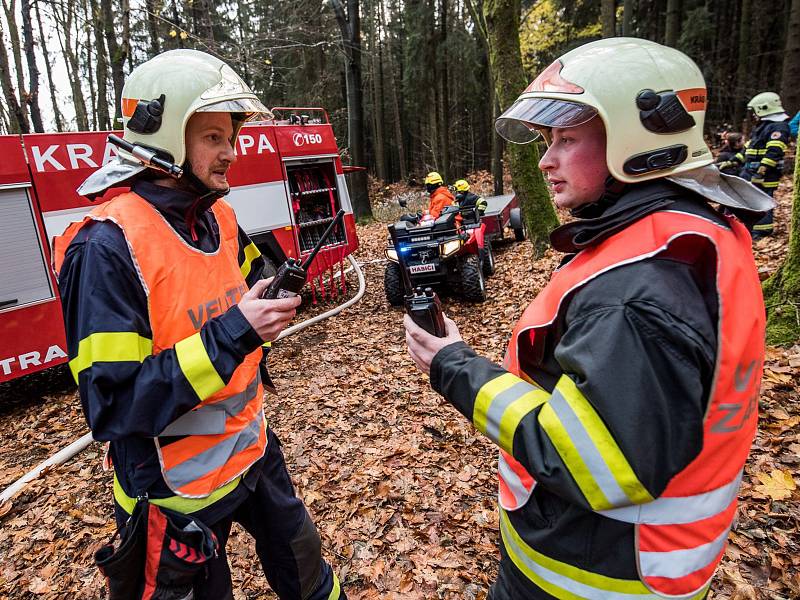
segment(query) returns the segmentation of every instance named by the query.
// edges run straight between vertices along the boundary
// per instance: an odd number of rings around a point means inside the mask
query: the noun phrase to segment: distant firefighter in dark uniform
[[[763,92],[752,98],[748,104],[748,110],[757,123],[750,139],[745,146],[744,154],[737,154],[736,159],[744,165],[738,175],[773,197],[783,171],[783,159],[790,139],[789,116],[784,110],[779,95],[772,92]],[[765,217],[753,227],[753,238],[756,239],[773,234],[773,212],[771,209]]]

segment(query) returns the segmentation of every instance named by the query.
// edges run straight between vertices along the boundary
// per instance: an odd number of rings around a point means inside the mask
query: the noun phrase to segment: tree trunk
[[[800,151],[795,158],[793,195],[788,252],[782,264],[773,276],[766,280],[763,285],[764,298],[768,316],[767,327],[767,342],[773,345],[789,345],[800,341]]]
[[[493,179],[493,193],[496,195],[502,195],[504,191],[504,177],[503,160],[504,140],[498,135],[494,129],[494,124],[500,113],[499,105],[494,88],[492,85],[491,96],[491,101],[493,109],[492,128],[491,138],[492,142],[491,151],[491,167]]]
[[[149,41],[150,57],[153,57],[160,53],[159,34],[158,22],[156,16],[156,0],[146,0],[145,5],[147,13],[147,26]]]
[[[76,38],[75,46],[72,45],[72,29],[75,16],[74,11],[75,6],[73,2],[60,2],[62,12],[59,25],[56,30],[66,65],[76,116],[76,122],[78,130],[89,130],[89,121],[83,91],[81,87],[81,78],[78,60],[80,41]],[[54,5],[54,14],[58,14]],[[60,37],[62,32],[64,37]]]
[[[11,0],[9,5],[3,0],[2,2],[8,26],[8,33],[11,46],[18,91],[19,91],[19,112],[17,118],[24,120],[24,127],[21,123],[21,130],[25,133],[30,132],[30,125],[27,108],[27,92],[25,88],[24,77],[24,73],[22,61],[22,52],[20,41],[19,30],[16,19],[16,0]]]
[[[792,0],[784,54],[781,87],[781,98],[790,115],[794,115],[800,108],[800,0]]]
[[[122,91],[124,84],[124,64],[128,57],[130,38],[130,11],[129,0],[121,0],[122,37],[119,43],[114,25],[114,12],[111,0],[100,0],[105,39],[108,46],[114,92],[114,119],[112,125],[112,130],[121,127],[122,121],[121,105]]]
[[[440,0],[440,16],[439,47],[438,58],[440,66],[439,70],[439,83],[440,111],[439,132],[442,175],[446,183],[450,180],[451,174],[449,145],[450,147],[450,112],[447,41],[448,19],[448,0]]]
[[[83,66],[85,70],[83,75],[88,79],[90,104],[92,117],[91,126],[92,130],[98,130],[98,100],[95,85],[95,73],[92,58],[92,35],[91,30],[96,28],[86,27],[85,58]],[[87,4],[87,0],[83,0],[82,4],[82,8],[84,12],[84,22],[91,19],[90,7]],[[76,20],[76,39],[80,40],[80,28]],[[80,42],[76,43],[80,48]]]
[[[64,129],[64,124],[63,119],[56,96],[51,64],[48,50],[47,48],[48,44],[44,34],[43,24],[39,7],[39,1],[33,3],[34,4],[38,26],[40,46],[44,59],[51,101],[53,109],[54,122],[57,131],[61,133]]]
[[[348,134],[350,151],[353,164],[357,166],[365,166],[363,123],[363,102],[361,56],[361,33],[359,7],[359,0],[347,0],[347,14],[340,0],[331,0],[330,4],[334,11],[341,31],[346,63],[345,67],[348,111]],[[351,198],[356,218],[368,218],[372,216],[367,186],[367,175],[365,171],[355,171],[351,177]]]
[[[401,115],[398,88],[400,79],[395,79],[394,50],[394,45],[392,42],[392,37],[385,26],[385,20],[383,0],[381,0],[379,7],[380,11],[379,20],[382,28],[387,31],[387,38],[388,44],[386,50],[387,64],[389,73],[388,77],[395,127],[395,145],[397,146],[400,178],[403,182],[407,182],[406,156],[403,136],[404,134]]]
[[[501,111],[507,109],[526,86],[526,78],[521,59],[519,37],[520,0],[485,0],[483,8],[487,29],[491,68],[494,78],[494,83]],[[537,258],[541,256],[549,245],[549,233],[559,223],[543,177],[537,166],[539,157],[535,144],[508,144],[508,150],[513,189],[519,199],[528,232]]]
[[[667,0],[666,20],[665,29],[665,45],[672,47],[676,46],[680,34],[681,16],[681,0]]]
[[[31,16],[31,4],[30,0],[21,0],[21,12],[22,16],[24,49],[28,68],[30,87],[27,102],[30,108],[31,118],[36,132],[43,133],[44,129],[39,103],[39,73],[34,50],[34,40]]]
[[[17,99],[13,84],[11,77],[9,59],[6,48],[3,28],[0,20],[0,83],[9,113],[8,124],[10,133],[30,133],[29,124],[23,107]]]
[[[616,27],[615,0],[601,0],[601,12],[602,34],[603,38],[614,37],[616,34]]]
[[[106,25],[103,12],[99,8],[96,0],[90,0],[89,7],[91,11],[91,20],[93,24],[96,59],[97,103],[97,130],[111,130],[108,101],[108,66],[104,36]]]
[[[20,104],[24,107],[26,103],[27,94],[24,81],[24,72],[22,60],[22,50],[20,42],[19,28],[16,19],[16,0],[10,0],[9,4],[2,0],[4,10],[9,28],[9,40],[10,40],[17,82],[17,87],[19,90]]]
[[[742,0],[741,5],[741,15],[739,25],[739,41],[737,61],[735,108],[734,111],[734,128],[737,129],[741,127],[744,119],[746,104],[749,99],[750,86],[746,83],[752,75],[749,69],[750,40],[752,12],[751,0]]]
[[[376,177],[383,182],[387,179],[386,170],[384,124],[382,69],[382,51],[380,27],[378,15],[371,15],[370,41],[374,124],[374,147],[376,167]],[[376,8],[380,9],[376,3]]]
[[[623,31],[622,35],[626,37],[631,37],[633,34],[632,22],[634,13],[636,9],[636,0],[623,0]]]

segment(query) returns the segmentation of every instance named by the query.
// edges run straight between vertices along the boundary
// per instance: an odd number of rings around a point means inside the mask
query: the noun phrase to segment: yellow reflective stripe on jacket
[[[506,373],[485,383],[478,392],[473,410],[473,422],[478,430],[485,434],[507,452],[513,455],[513,445],[514,435],[519,424],[525,416],[549,399],[549,394],[510,373]]]
[[[751,156],[764,155],[766,152],[766,148],[762,149],[752,149],[748,148],[745,152],[746,156]]]
[[[217,372],[204,346],[199,331],[193,335],[178,342],[174,346],[178,362],[184,375],[200,399],[204,400],[223,388],[225,384]]]
[[[151,339],[145,338],[134,332],[98,332],[88,336],[79,342],[77,356],[69,361],[69,367],[76,381],[80,372],[98,362],[136,362],[141,363],[148,356],[152,354],[153,343]]]
[[[771,167],[776,167],[778,162],[774,160],[767,157],[765,157],[761,159],[761,164],[764,165]]]
[[[581,569],[567,563],[545,556],[528,545],[514,529],[506,512],[502,507],[499,511],[501,536],[503,544],[509,557],[518,569],[539,588],[560,599],[568,600],[584,600],[588,598],[619,599],[633,598],[638,599],[661,597],[651,593],[641,581],[635,580],[616,579]]]
[[[262,347],[271,348],[272,344],[273,343],[269,341],[262,343]]]
[[[757,224],[753,226],[753,230],[756,231],[773,231],[774,227],[775,226],[771,223],[767,224]]]
[[[779,148],[785,152],[788,148],[787,144],[779,140],[774,140],[767,142],[766,147],[766,148],[775,147]]]
[[[777,188],[779,184],[779,181],[763,181],[758,184],[765,188]]]
[[[340,583],[335,573],[332,573],[333,583],[332,590],[328,597],[328,600],[338,600],[340,596],[340,590],[341,592]]]
[[[608,429],[591,404],[567,375],[559,379],[550,401],[539,415],[539,421],[589,503],[594,510],[604,510],[612,507],[649,502],[654,499],[641,483]]]
[[[205,508],[218,501],[231,492],[238,486],[244,474],[242,474],[223,486],[213,492],[209,496],[202,498],[185,498],[178,495],[162,499],[149,499],[150,503],[184,514],[189,514]],[[121,486],[115,472],[113,480],[113,492],[115,500],[126,513],[132,514],[134,508],[137,500],[128,496]]]
[[[244,261],[240,268],[243,277],[246,279],[250,273],[252,268],[252,262],[261,255],[260,251],[252,241],[249,245],[244,248]]]

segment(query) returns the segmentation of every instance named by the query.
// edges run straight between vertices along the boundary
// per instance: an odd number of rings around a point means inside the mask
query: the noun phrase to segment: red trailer
[[[78,221],[95,205],[75,193],[76,188],[91,172],[115,157],[115,147],[107,141],[108,132],[84,132],[76,133],[16,135],[0,136],[0,257],[0,383],[65,362],[66,348],[60,300],[50,258],[51,238],[62,233],[70,222]],[[233,206],[240,224],[273,266],[278,266],[288,257],[300,258],[309,252],[340,207],[346,211],[344,231],[335,234],[313,262],[308,276],[320,278],[358,247],[355,224],[338,149],[327,115],[323,109],[285,109],[274,109],[275,119],[245,126],[238,137],[235,148],[238,157],[228,174],[232,189],[226,200]],[[117,187],[95,202],[101,202],[124,190]]]

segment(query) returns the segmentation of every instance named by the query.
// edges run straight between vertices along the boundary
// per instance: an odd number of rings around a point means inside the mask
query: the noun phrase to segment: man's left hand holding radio
[[[301,296],[278,299],[261,299],[261,296],[271,282],[273,278],[259,280],[244,296],[237,305],[245,318],[264,341],[274,341],[296,314],[296,308],[301,304]]]

